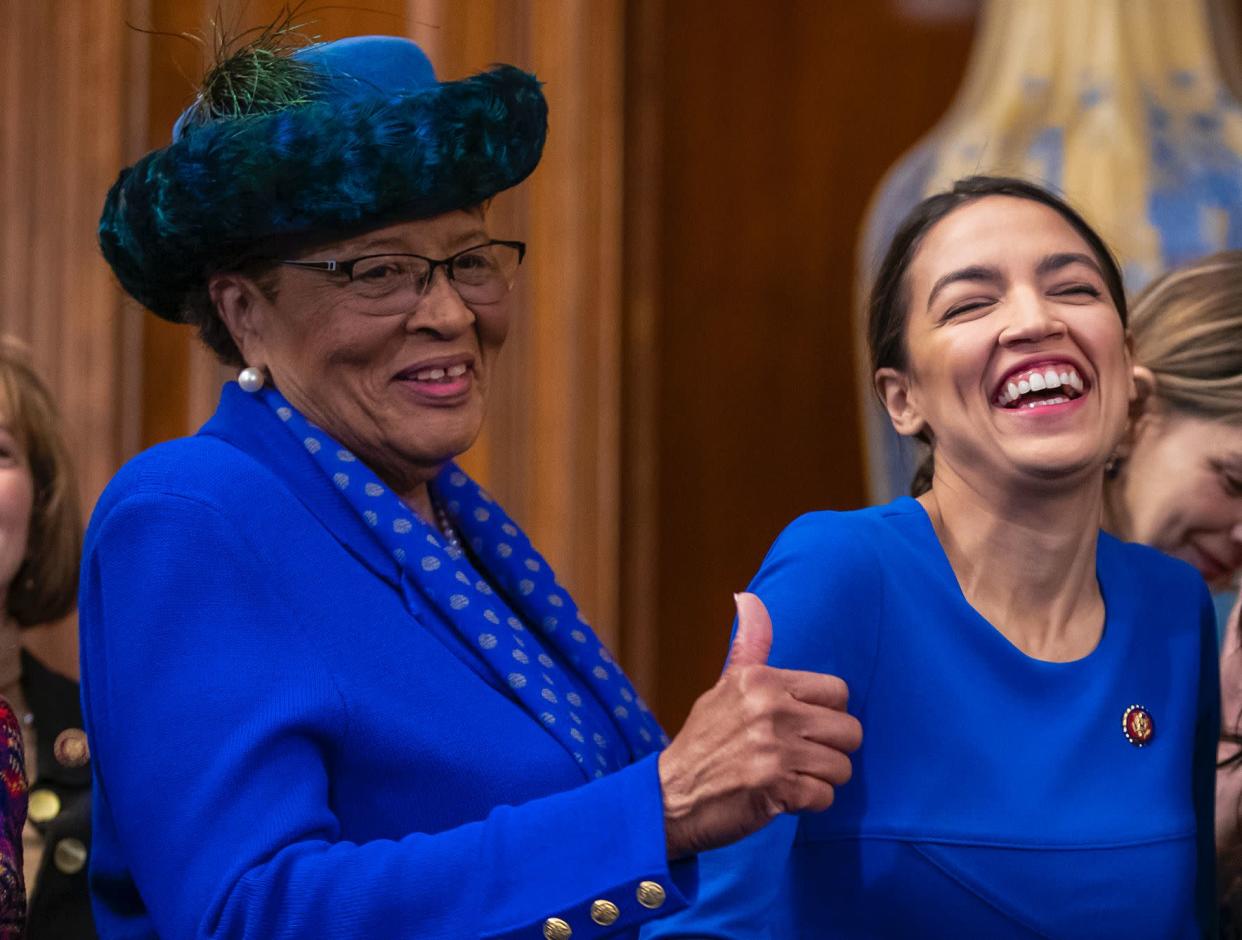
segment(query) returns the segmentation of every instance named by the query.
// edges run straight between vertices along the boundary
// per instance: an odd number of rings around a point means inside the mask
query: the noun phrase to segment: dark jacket
[[[38,754],[26,756],[37,768],[31,791],[33,805],[43,810],[32,815],[32,822],[45,838],[44,851],[28,904],[27,940],[76,940],[96,937],[90,906],[86,866],[90,846],[91,770],[84,736],[78,684],[44,665],[24,650],[22,656],[22,688],[29,708],[34,717]],[[53,809],[57,810],[50,818],[38,819]]]

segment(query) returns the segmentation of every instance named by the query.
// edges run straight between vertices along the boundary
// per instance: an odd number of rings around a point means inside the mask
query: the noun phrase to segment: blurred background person
[[[89,845],[90,775],[76,682],[50,668],[23,647],[23,630],[66,617],[75,609],[82,527],[76,483],[53,401],[29,361],[29,350],[12,338],[0,337],[0,589],[5,596],[4,617],[0,627],[0,692],[20,717],[27,771],[31,781],[29,820],[23,834],[25,882],[30,891],[28,937],[73,938],[94,936],[84,868]],[[11,764],[0,767],[10,805],[19,797]],[[0,874],[8,891],[10,873]]]
[[[22,829],[26,816],[27,784],[25,778],[20,722],[7,701],[0,699],[0,937],[4,940],[19,940],[25,936],[27,901],[23,869]]]
[[[1127,437],[1110,462],[1106,485],[1106,525],[1120,537],[1147,543],[1193,564],[1216,593],[1219,628],[1221,632],[1222,735],[1216,806],[1216,830],[1219,878],[1224,898],[1224,925],[1233,937],[1242,925],[1242,645],[1236,587],[1242,564],[1242,252],[1229,250],[1174,269],[1155,281],[1135,299],[1131,322],[1138,392]]]
[[[1160,277],[1135,299],[1130,327],[1134,351],[1137,394],[1127,435],[1106,469],[1105,527],[1124,539],[1145,543],[1192,564],[1221,599],[1218,605],[1222,634],[1242,561],[1242,252],[1232,251],[1213,255],[1178,268]]]

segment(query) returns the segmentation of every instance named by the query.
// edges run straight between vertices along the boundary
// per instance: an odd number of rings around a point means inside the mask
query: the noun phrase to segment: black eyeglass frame
[[[366,255],[351,259],[343,260],[336,259],[313,261],[277,260],[278,264],[331,273],[343,273],[352,283],[354,268],[358,263],[380,257],[410,257],[425,261],[429,264],[427,284],[431,284],[437,268],[443,266],[450,281],[455,281],[452,264],[460,257],[483,248],[498,245],[517,250],[519,267],[526,252],[526,243],[521,241],[492,239],[486,242],[466,248],[444,259],[437,259],[413,253],[387,252]]]

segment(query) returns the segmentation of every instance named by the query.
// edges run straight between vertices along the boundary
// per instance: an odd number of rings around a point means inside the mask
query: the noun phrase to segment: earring
[[[1115,453],[1107,459],[1104,468],[1104,475],[1106,480],[1114,480],[1119,474],[1122,466],[1123,458]]]
[[[265,380],[264,374],[260,369],[248,366],[240,371],[237,379],[238,383],[243,390],[249,393],[254,393],[263,387]]]

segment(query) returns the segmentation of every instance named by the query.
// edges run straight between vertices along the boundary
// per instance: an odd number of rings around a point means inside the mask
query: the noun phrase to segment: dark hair
[[[904,219],[890,243],[875,277],[868,304],[868,340],[872,375],[881,368],[907,369],[906,329],[908,310],[907,271],[927,233],[937,224],[957,209],[988,196],[1006,196],[1040,203],[1056,211],[1084,239],[1099,263],[1107,289],[1124,326],[1128,316],[1124,288],[1119,266],[1107,245],[1082,217],[1061,198],[1039,185],[1015,177],[972,176],[958,181],[947,191],[932,195],[916,205]],[[911,481],[911,494],[917,496],[930,489],[934,466],[931,435],[924,431],[917,436],[929,449]]]
[[[7,612],[20,626],[31,626],[61,619],[75,608],[82,540],[82,523],[76,484],[68,451],[62,436],[58,414],[48,390],[30,364],[27,348],[11,337],[0,337],[0,412],[23,449],[33,483],[33,498],[27,542],[27,555],[7,589]]]
[[[205,278],[204,282],[185,292],[181,311],[182,321],[196,328],[201,341],[213,352],[221,363],[227,366],[243,367],[246,363],[226,325],[218,313]],[[273,262],[247,259],[225,267],[221,271],[232,271],[250,277],[263,295],[270,301],[275,301],[277,294],[277,267]]]

